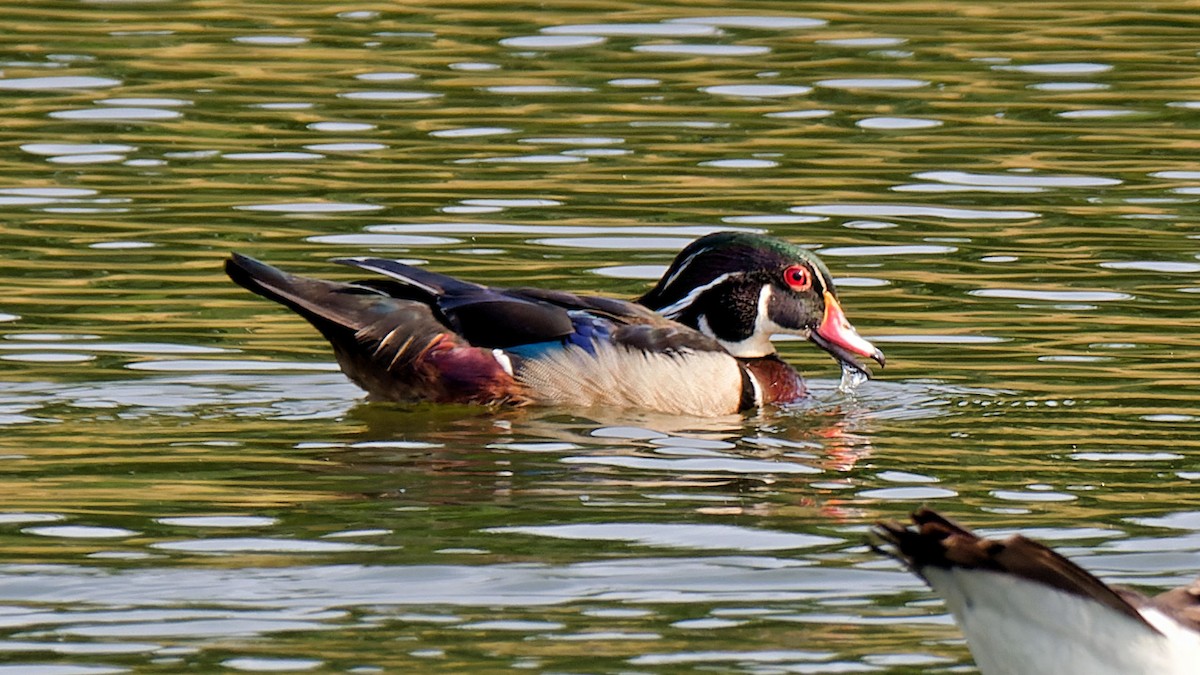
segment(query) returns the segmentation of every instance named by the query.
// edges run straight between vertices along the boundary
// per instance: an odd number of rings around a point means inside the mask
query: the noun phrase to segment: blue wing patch
[[[614,326],[610,320],[600,318],[583,311],[568,311],[571,320],[573,331],[559,340],[548,341],[510,347],[505,350],[523,358],[536,358],[557,349],[562,349],[568,346],[576,346],[595,356],[597,343],[611,341]]]

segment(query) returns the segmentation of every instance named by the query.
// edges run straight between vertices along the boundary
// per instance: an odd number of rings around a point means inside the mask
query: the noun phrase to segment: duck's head
[[[681,251],[657,285],[638,301],[644,305],[718,340],[732,355],[742,358],[764,357],[775,352],[769,336],[776,334],[802,335],[832,355],[838,362],[866,373],[854,357],[866,357],[884,365],[884,354],[856,332],[843,314],[829,270],[811,251],[775,238],[744,232],[719,232],[702,237]]]

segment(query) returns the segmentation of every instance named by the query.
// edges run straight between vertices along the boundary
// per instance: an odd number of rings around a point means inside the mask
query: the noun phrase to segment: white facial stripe
[[[708,247],[695,252],[688,256],[670,276],[663,281],[662,285],[663,289],[669,287],[694,260],[700,255],[710,250]]]
[[[825,286],[825,281],[821,274],[817,269],[812,269],[813,283],[816,288],[817,295],[822,295],[827,290]]]
[[[706,284],[691,290],[681,299],[667,306],[660,309],[659,313],[669,318],[675,319],[697,299],[702,294],[706,291],[720,284],[736,275],[740,275],[743,273],[725,273],[720,275],[710,282]]]

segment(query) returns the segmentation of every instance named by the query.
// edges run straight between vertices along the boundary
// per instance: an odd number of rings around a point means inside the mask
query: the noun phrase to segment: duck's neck
[[[780,359],[775,353],[766,356],[753,358],[743,358],[739,360],[755,379],[762,393],[762,402],[766,404],[792,403],[807,398],[807,389],[802,376],[790,365]]]

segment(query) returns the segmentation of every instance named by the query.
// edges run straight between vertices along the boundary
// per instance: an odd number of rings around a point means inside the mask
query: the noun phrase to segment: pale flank
[[[742,373],[736,361],[729,354],[714,352],[652,353],[606,343],[595,343],[596,355],[575,346],[522,362],[517,375],[518,382],[538,392],[539,401],[558,405],[579,406],[630,406],[676,414],[706,416],[737,413],[742,385]],[[664,382],[688,382],[692,385],[684,388],[667,388],[660,385]]]

